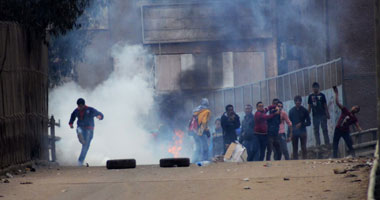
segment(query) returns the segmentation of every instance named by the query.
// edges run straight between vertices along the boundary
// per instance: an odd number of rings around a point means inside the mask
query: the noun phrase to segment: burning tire
[[[136,160],[134,159],[119,159],[115,160],[108,160],[106,164],[107,169],[121,169],[136,168]]]
[[[163,158],[165,159],[160,159],[160,167],[189,167],[190,165],[190,159],[188,158]]]

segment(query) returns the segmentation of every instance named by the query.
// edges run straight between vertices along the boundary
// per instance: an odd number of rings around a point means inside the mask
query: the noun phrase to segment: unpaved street
[[[117,170],[108,170],[104,167],[85,167],[81,168],[67,167],[59,167],[39,169],[35,172],[28,172],[25,176],[19,175],[9,179],[10,183],[0,183],[0,200],[11,199],[19,200],[26,199],[33,199],[40,200],[47,199],[51,200],[86,199],[90,200],[119,199],[134,199],[151,200],[163,199],[167,200],[174,199],[213,199],[218,200],[229,199],[293,199],[335,199],[339,200],[346,199],[366,199],[366,194],[370,167],[363,165],[366,159],[358,161],[337,163],[333,160],[314,160],[241,163],[217,163],[203,167],[193,165],[189,168],[160,168],[156,166],[139,166],[135,169]],[[352,169],[352,166],[358,166],[355,170],[340,174],[334,174],[334,169]]]

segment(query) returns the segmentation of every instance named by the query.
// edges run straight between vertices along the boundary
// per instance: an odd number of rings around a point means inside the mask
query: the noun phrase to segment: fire
[[[168,150],[169,153],[173,154],[174,159],[175,158],[178,158],[181,150],[182,150],[182,146],[183,140],[184,132],[180,130],[175,130],[174,132],[173,139],[173,143],[174,143]]]

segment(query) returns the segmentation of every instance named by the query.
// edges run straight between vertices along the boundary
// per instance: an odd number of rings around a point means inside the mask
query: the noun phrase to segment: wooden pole
[[[51,116],[50,121],[50,129],[51,127],[50,135],[50,144],[51,150],[52,162],[55,162],[56,160],[55,143],[55,125],[56,125],[55,121],[54,116]]]
[[[380,79],[380,0],[376,0],[375,3],[375,33],[376,37],[375,38],[376,58],[376,65],[377,89],[377,122],[378,131],[377,135],[379,145],[380,143],[380,85],[379,87]],[[375,155],[378,156],[380,155]]]

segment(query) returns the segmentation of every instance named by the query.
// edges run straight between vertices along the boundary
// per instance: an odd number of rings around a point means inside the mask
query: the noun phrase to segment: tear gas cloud
[[[75,129],[69,129],[68,122],[71,113],[76,107],[76,101],[79,97],[83,97],[86,101],[87,105],[95,108],[102,112],[105,116],[104,120],[100,121],[95,118],[95,126],[94,137],[85,161],[91,165],[104,165],[107,159],[134,158],[137,160],[137,164],[156,164],[162,156],[168,156],[167,148],[162,151],[156,151],[159,146],[146,126],[147,123],[155,123],[152,119],[152,111],[154,108],[154,90],[149,82],[150,75],[148,69],[143,66],[142,58],[148,55],[141,46],[132,46],[117,44],[112,49],[112,56],[115,61],[115,71],[111,74],[107,80],[92,90],[83,89],[74,82],[68,83],[51,91],[49,98],[49,113],[54,115],[56,119],[61,119],[61,127],[56,127],[56,135],[62,138],[56,145],[58,163],[65,165],[75,165],[81,149],[81,145],[78,140]]]
[[[94,135],[86,160],[91,165],[103,165],[108,158],[136,158],[138,164],[149,164],[157,163],[160,158],[169,156],[166,148],[160,148],[166,144],[159,143],[152,137],[151,130],[159,125],[162,121],[172,127],[163,129],[169,141],[173,133],[172,129],[178,127],[178,121],[183,122],[189,119],[192,114],[185,111],[185,105],[190,105],[185,91],[177,91],[158,97],[151,83],[151,69],[146,68],[143,59],[150,56],[141,46],[133,46],[119,43],[111,48],[115,69],[107,79],[91,90],[82,88],[73,81],[51,91],[49,98],[49,112],[62,122],[62,126],[55,131],[63,139],[57,143],[57,158],[60,163],[68,165],[75,164],[81,148],[77,138],[75,129],[70,129],[67,123],[71,113],[76,107],[76,100],[80,97],[85,98],[87,104],[104,113],[105,117],[103,121],[96,120]],[[314,46],[323,47],[327,45],[325,22],[321,17],[325,11],[320,9],[312,9],[313,15],[301,19],[299,13],[318,4],[312,4],[308,1],[293,0],[291,1],[279,1],[283,9],[278,10],[278,14],[284,22],[282,26],[278,28],[278,38],[280,42],[286,42],[289,47],[297,47],[300,53],[306,51],[308,47],[313,47],[309,57],[304,55],[303,65],[323,62],[328,57],[317,48],[313,52]],[[236,17],[240,15],[240,11],[248,12],[250,17],[255,19],[253,28],[271,29],[274,20],[270,13],[271,4],[264,0],[222,1],[222,3],[209,4],[215,7],[215,12],[219,12],[219,18],[214,19],[216,23],[224,25],[216,28],[222,32],[226,39],[231,41],[237,38],[245,38],[247,33],[255,33],[256,30],[248,30],[236,28]],[[141,22],[133,10],[139,7],[132,1],[115,1],[110,5],[109,18],[113,23],[113,40],[124,40],[140,38],[139,28],[128,28],[132,27],[138,27]],[[198,59],[195,54],[195,61],[194,71],[182,72],[181,79],[177,83],[182,86],[191,85],[190,89],[197,88],[197,84],[204,83],[198,80],[207,80],[208,73],[203,70],[207,60]],[[86,55],[87,63],[100,64],[96,62],[102,51],[108,49],[108,44],[114,44],[115,41],[108,41],[104,38],[99,38],[92,44],[91,49],[87,49]],[[180,156],[191,157],[191,142],[183,141],[190,144],[182,150]],[[85,79],[103,80],[91,71]],[[237,8],[236,16],[230,16],[232,12],[224,12],[231,8]],[[312,38],[306,45],[301,41],[303,37]],[[130,12],[125,12],[125,4],[130,6]],[[330,26],[329,33],[335,33],[334,27]],[[238,6],[237,2],[246,3],[244,7]],[[333,36],[330,40],[330,45],[334,45]],[[223,82],[216,82],[214,85],[221,86]],[[222,60],[222,58],[216,58],[212,60]],[[78,41],[81,38],[73,38]],[[279,71],[283,68],[279,65]],[[214,112],[213,118],[217,117]]]

